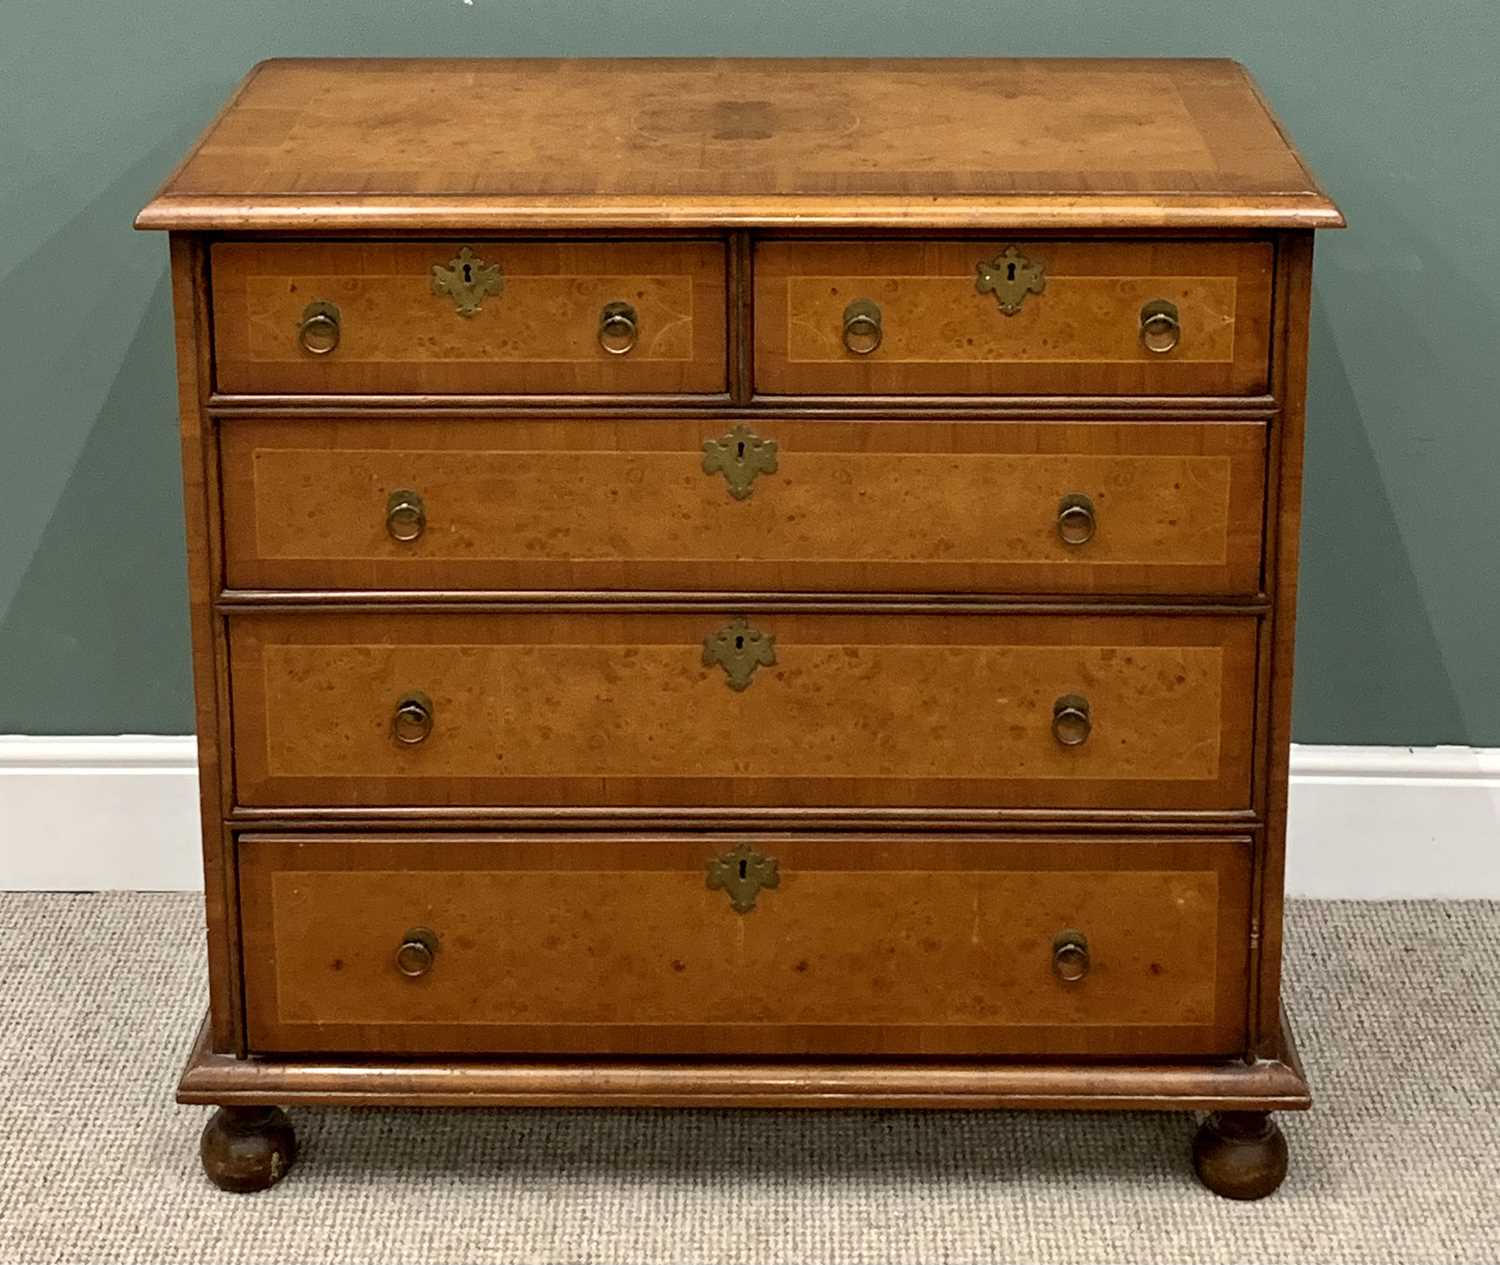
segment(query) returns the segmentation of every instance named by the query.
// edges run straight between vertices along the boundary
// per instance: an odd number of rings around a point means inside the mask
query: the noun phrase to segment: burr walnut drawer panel
[[[1246,839],[923,838],[246,837],[238,844],[246,1014],[251,1051],[668,1054],[1224,1054],[1243,1049],[1251,852]]]
[[[212,248],[214,340],[218,390],[230,393],[515,393],[722,392],[726,385],[725,251],[721,242],[569,243],[432,240],[403,242],[223,243]]]
[[[1254,593],[1259,585],[1266,427],[1261,423],[796,421],[768,416],[742,428],[722,420],[446,420],[232,421],[221,430],[226,566],[231,588],[597,589],[1086,593]]]
[[[755,385],[765,394],[1256,394],[1267,390],[1273,248],[1261,242],[1036,241],[838,242],[770,241],[759,244],[755,259]]]
[[[1248,808],[1257,620],[1255,616],[756,613],[748,622],[729,613],[409,612],[394,608],[382,613],[255,613],[231,617],[229,654],[238,800],[245,806],[921,806],[1236,810]]]

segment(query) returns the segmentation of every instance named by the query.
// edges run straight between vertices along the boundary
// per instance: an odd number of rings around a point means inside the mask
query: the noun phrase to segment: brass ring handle
[[[1058,534],[1064,545],[1076,547],[1087,543],[1093,538],[1097,526],[1095,509],[1091,498],[1081,493],[1068,493],[1059,502],[1056,525]]]
[[[598,337],[599,344],[606,353],[613,355],[626,355],[637,346],[639,330],[636,310],[630,304],[622,302],[611,302],[601,310]]]
[[[1167,354],[1179,345],[1181,334],[1178,306],[1166,300],[1153,300],[1142,306],[1140,313],[1140,340],[1146,350],[1155,354]]]
[[[386,529],[392,539],[404,543],[415,541],[423,534],[426,525],[425,506],[424,500],[418,492],[407,489],[396,489],[389,494],[386,511]]]
[[[395,965],[400,973],[409,978],[418,978],[427,974],[434,965],[438,944],[437,935],[425,928],[414,928],[406,933],[395,954]]]
[[[882,313],[878,304],[866,299],[859,299],[850,303],[845,309],[843,315],[842,340],[845,347],[850,353],[863,356],[871,354],[879,348],[883,339]]]
[[[433,728],[434,714],[433,704],[428,696],[418,691],[411,691],[399,700],[393,717],[392,730],[395,740],[404,745],[418,745],[428,738]]]
[[[1090,954],[1087,940],[1081,931],[1067,929],[1058,933],[1053,942],[1053,972],[1064,982],[1073,983],[1082,979],[1090,969]]]
[[[1091,708],[1087,699],[1080,695],[1063,695],[1054,702],[1052,731],[1057,743],[1069,747],[1078,746],[1086,742],[1091,732]]]
[[[341,317],[339,308],[333,303],[319,300],[310,303],[304,308],[298,327],[298,343],[304,352],[316,356],[328,355],[338,347],[341,335]]]

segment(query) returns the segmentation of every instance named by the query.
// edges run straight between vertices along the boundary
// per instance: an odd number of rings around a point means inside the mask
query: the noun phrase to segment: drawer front
[[[260,1052],[709,1054],[713,1053],[1225,1055],[1243,1048],[1250,853],[1247,839],[743,838],[251,838],[239,841],[238,858],[249,1045]],[[735,880],[741,859],[750,865],[775,886]]]
[[[756,417],[744,434],[724,420],[466,420],[232,421],[222,431],[226,564],[229,585],[241,588],[526,589],[1213,594],[1252,594],[1259,588],[1265,448],[1263,423],[795,421]]]
[[[246,806],[803,806],[1247,809],[1257,620],[1254,616],[1107,616],[756,614],[744,625],[725,613],[413,613],[394,608],[385,613],[234,615],[229,624],[237,799]]]
[[[771,242],[761,243],[756,252],[755,384],[765,394],[1255,394],[1267,390],[1273,249],[1264,243],[1043,242]],[[1143,334],[1143,309],[1167,303]],[[1004,278],[1015,267],[1015,285]]]
[[[726,385],[726,255],[720,242],[584,243],[461,242],[438,240],[400,243],[224,243],[212,249],[212,280],[217,387],[227,393],[502,393],[722,392]]]

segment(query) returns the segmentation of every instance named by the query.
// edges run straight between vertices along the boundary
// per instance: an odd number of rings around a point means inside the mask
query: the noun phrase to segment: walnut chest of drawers
[[[1287,1148],[1269,1113],[1309,1105],[1278,992],[1305,351],[1314,229],[1341,223],[1240,66],[1225,61],[984,61],[275,61],[259,66],[137,222],[171,232],[200,744],[211,1010],[178,1089],[182,1101],[219,1105],[202,1142],[208,1174],[231,1190],[269,1185],[295,1154],[284,1104],[670,1105],[1174,1108],[1208,1113],[1193,1147],[1198,1173],[1219,1193],[1255,1198],[1281,1181]]]

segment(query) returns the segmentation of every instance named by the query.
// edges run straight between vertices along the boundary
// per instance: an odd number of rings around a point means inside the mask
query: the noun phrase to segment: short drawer
[[[498,394],[650,392],[720,393],[726,386],[726,282],[724,246],[719,242],[561,243],[435,240],[402,242],[222,243],[211,249],[216,387],[226,393],[339,393]]]
[[[1244,1048],[1251,849],[1246,839],[662,837],[259,837],[239,839],[238,873],[249,1046],[259,1052],[966,1055],[1001,1054],[1109,1055],[1228,1054]]]
[[[919,394],[1246,395],[1267,390],[1273,248],[1259,242],[837,242],[767,241],[755,253],[755,387],[764,394]]]
[[[231,617],[229,655],[238,801],[245,806],[801,806],[1247,809],[1258,620],[1254,616],[754,613],[748,620],[733,613],[409,612],[394,606],[381,613],[264,613]]]
[[[322,422],[235,419],[221,428],[226,579],[235,588],[927,592],[1251,594],[1259,590],[1266,427],[1253,422],[806,421],[769,416],[738,424],[711,420],[345,420]]]

